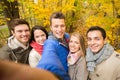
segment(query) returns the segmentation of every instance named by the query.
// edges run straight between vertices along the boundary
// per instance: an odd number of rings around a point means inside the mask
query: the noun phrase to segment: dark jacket
[[[7,45],[6,45],[0,49],[0,59],[14,61],[14,62],[19,63],[29,64],[28,61],[29,54],[31,49],[29,46],[29,43],[28,46],[25,48],[21,47],[23,46],[19,46],[21,45],[23,45],[19,42],[16,43],[11,40],[11,42],[8,42]],[[14,43],[15,44],[10,44],[10,43]],[[17,44],[21,44],[19,45]],[[13,40],[13,37],[12,38]]]

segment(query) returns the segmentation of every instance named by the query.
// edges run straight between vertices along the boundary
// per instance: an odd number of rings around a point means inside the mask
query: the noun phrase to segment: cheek
[[[46,37],[44,37],[43,39],[45,42],[46,38]]]
[[[30,32],[27,32],[27,35],[30,35]]]
[[[76,50],[80,50],[80,46],[78,44],[76,47]]]
[[[38,42],[38,38],[35,38],[35,41]]]

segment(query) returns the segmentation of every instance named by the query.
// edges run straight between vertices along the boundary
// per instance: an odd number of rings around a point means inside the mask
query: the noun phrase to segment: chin
[[[92,52],[96,54],[97,52],[98,54],[98,51],[92,50]]]
[[[58,39],[62,39],[64,37],[57,37]]]

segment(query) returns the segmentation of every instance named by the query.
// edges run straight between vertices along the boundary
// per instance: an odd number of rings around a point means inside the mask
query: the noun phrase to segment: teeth
[[[56,34],[61,35],[63,34],[60,32]]]
[[[74,50],[74,48],[69,48],[72,50]]]

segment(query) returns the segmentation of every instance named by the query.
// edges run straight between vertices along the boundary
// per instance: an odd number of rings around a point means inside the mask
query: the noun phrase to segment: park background
[[[84,36],[86,40],[86,30],[91,26],[99,26],[105,29],[107,33],[107,37],[108,43],[109,43],[114,46],[115,50],[118,50],[120,53],[120,0],[0,0],[0,47],[1,47],[5,44],[7,39],[11,33],[10,34],[9,27],[9,21],[16,18],[22,18],[26,20],[30,23],[31,28],[35,25],[40,25],[44,26],[49,32],[49,18],[52,13],[58,11],[60,11],[64,13],[66,17],[66,21],[67,31],[68,33],[77,32],[78,32]]]

